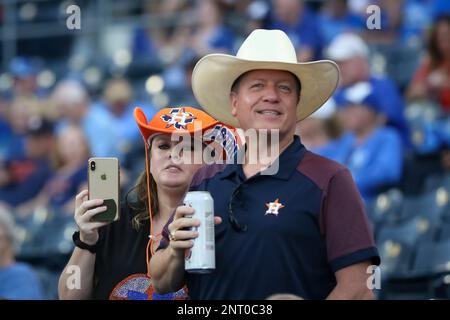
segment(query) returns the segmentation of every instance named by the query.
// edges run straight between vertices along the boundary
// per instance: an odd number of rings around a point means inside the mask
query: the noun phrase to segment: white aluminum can
[[[215,268],[215,245],[214,222],[214,204],[213,199],[209,192],[205,191],[195,191],[191,192],[188,192],[184,200],[184,204],[194,208],[195,212],[192,217],[200,221],[200,226],[193,229],[198,231],[198,237],[193,240],[194,244],[189,253],[185,259],[185,271],[192,273],[211,273]]]

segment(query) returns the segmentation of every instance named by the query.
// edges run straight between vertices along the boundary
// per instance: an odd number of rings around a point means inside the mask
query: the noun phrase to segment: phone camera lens
[[[95,161],[92,161],[90,164],[91,171],[94,171],[96,169],[96,165]]]

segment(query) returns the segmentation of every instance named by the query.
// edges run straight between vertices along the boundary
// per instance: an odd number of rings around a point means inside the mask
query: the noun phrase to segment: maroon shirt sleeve
[[[323,193],[320,217],[320,221],[321,229],[324,234],[326,242],[328,260],[334,272],[345,267],[362,261],[371,260],[373,264],[379,265],[380,261],[373,237],[373,233],[368,221],[364,204],[351,175],[348,169],[343,169],[336,172],[331,178]]]

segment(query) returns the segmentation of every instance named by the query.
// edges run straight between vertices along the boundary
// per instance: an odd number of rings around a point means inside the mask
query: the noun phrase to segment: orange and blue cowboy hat
[[[194,134],[197,129],[203,131],[210,128],[219,123],[219,122],[201,110],[187,106],[170,108],[164,108],[158,111],[149,122],[142,110],[137,106],[134,111],[134,116],[140,131],[148,147],[149,145],[149,141],[157,134],[174,134],[179,133]]]

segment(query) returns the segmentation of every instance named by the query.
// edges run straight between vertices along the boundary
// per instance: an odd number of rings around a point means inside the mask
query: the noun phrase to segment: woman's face
[[[58,137],[58,151],[64,163],[84,163],[87,159],[89,155],[87,142],[82,130],[78,127],[70,126],[62,130]]]
[[[190,183],[194,174],[203,165],[199,161],[194,161],[194,157],[198,160],[202,158],[202,145],[200,143],[198,148],[194,148],[194,144],[189,138],[186,143],[183,139],[180,142],[172,141],[170,135],[158,135],[152,140],[150,154],[150,171],[155,181],[158,186],[164,186],[170,188],[174,188],[183,186],[187,187]],[[174,153],[183,158],[179,159],[173,157]]]

